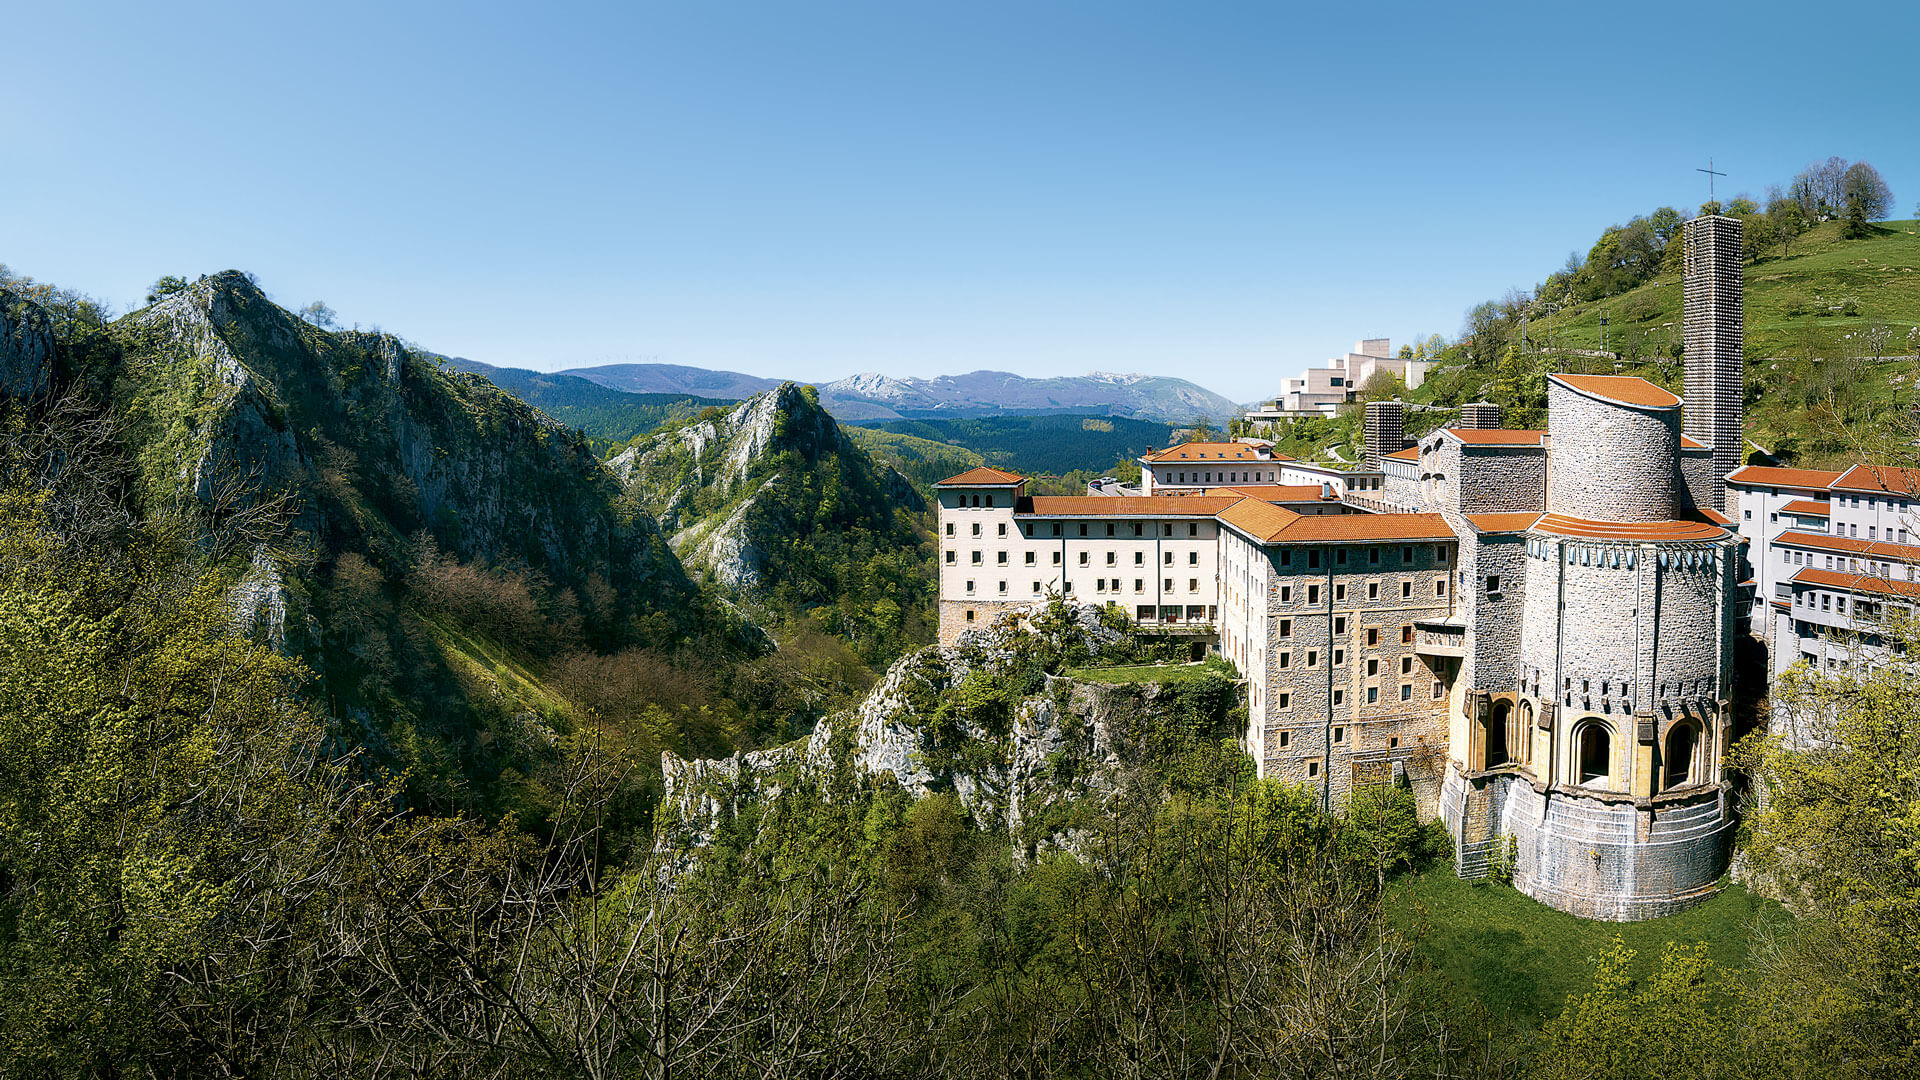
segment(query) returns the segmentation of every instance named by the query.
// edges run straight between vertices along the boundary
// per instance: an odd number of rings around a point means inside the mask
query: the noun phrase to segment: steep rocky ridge
[[[125,350],[108,395],[125,412],[140,464],[143,496],[151,511],[185,500],[211,522],[273,497],[288,496],[299,509],[295,522],[321,559],[350,548],[397,563],[404,539],[423,529],[457,557],[533,566],[557,583],[613,598],[607,616],[682,609],[696,593],[652,521],[624,500],[614,475],[595,459],[584,438],[476,377],[448,372],[387,334],[320,331],[271,303],[244,275],[231,271],[206,278],[122,319],[113,327]]]
[[[829,532],[863,531],[901,545],[913,544],[912,531],[895,512],[925,510],[925,502],[903,475],[875,462],[823,409],[809,389],[788,383],[749,399],[730,410],[657,435],[619,454],[609,464],[638,504],[657,518],[687,566],[708,572],[726,587],[752,595],[793,576],[795,548]]]
[[[1118,783],[1122,772],[1185,738],[1213,738],[1230,733],[1231,714],[1242,693],[1231,678],[1202,669],[1185,682],[1109,684],[1059,675],[1064,657],[1097,655],[1122,643],[1122,636],[1102,623],[1098,607],[1054,604],[1019,609],[988,626],[967,632],[952,646],[931,646],[900,659],[857,708],[822,719],[806,740],[724,759],[687,761],[668,753],[662,760],[667,792],[660,808],[660,843],[687,851],[704,845],[724,822],[778,797],[787,787],[837,774],[860,783],[897,784],[914,798],[951,790],[981,827],[1008,833],[1028,849],[1070,842],[1077,818]]]

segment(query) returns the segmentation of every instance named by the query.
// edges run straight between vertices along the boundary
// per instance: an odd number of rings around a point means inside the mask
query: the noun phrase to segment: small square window
[[[1344,741],[1344,727],[1340,726],[1336,726],[1332,728],[1332,741],[1335,743],[1340,743]]]
[[[955,564],[957,561],[957,553],[950,550],[945,553],[945,561],[949,564]]]
[[[1006,523],[999,523],[997,526],[997,535],[1003,537],[1007,535],[1007,527]]]
[[[1291,619],[1280,619],[1278,622],[1278,636],[1283,638],[1291,636]]]
[[[1367,662],[1367,676],[1374,676],[1378,674],[1379,670],[1379,660],[1376,658],[1369,658]]]
[[[1284,749],[1290,745],[1290,732],[1282,730],[1278,734],[1278,747]],[[1285,708],[1289,699],[1289,695],[1283,693],[1276,696],[1280,703],[1280,707]]]
[[[1345,654],[1343,649],[1335,648],[1332,653],[1332,663],[1335,665],[1342,665],[1345,661]]]
[[[1317,777],[1320,770],[1320,763],[1317,761],[1310,761],[1308,764],[1308,773],[1309,777]]]
[[[1399,737],[1395,736],[1389,737],[1389,749],[1397,749],[1399,744]]]
[[[1281,692],[1276,695],[1276,707],[1279,709],[1285,709],[1290,708],[1290,698],[1291,696],[1289,692]],[[1281,747],[1287,746],[1287,732],[1281,732]]]
[[[1343,705],[1344,695],[1344,690],[1336,688],[1332,693],[1332,701],[1335,706]]]
[[[975,612],[971,609],[967,609],[964,613],[965,621],[970,622],[975,621]],[[971,587],[971,583],[969,583],[969,587]]]
[[[1335,634],[1344,634],[1347,630],[1347,618],[1344,616],[1336,616],[1334,620],[1334,630]]]

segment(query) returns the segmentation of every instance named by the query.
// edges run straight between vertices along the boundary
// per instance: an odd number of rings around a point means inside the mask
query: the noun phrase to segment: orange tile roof
[[[1794,500],[1784,505],[1781,511],[1798,515],[1826,517],[1830,516],[1830,503],[1807,500]]]
[[[1302,515],[1260,500],[1245,497],[1218,514],[1221,521],[1260,541],[1275,541],[1290,525],[1302,519]]]
[[[1920,583],[1879,577],[1875,575],[1847,573],[1810,568],[1803,568],[1790,579],[1793,583],[1815,585],[1858,591],[1873,592],[1911,597],[1920,596]]]
[[[1730,526],[1734,523],[1732,518],[1710,507],[1698,509],[1697,513],[1708,521],[1721,526]]]
[[[1489,513],[1465,515],[1478,531],[1484,533],[1522,532],[1530,528],[1543,516],[1538,512],[1514,512],[1510,513]]]
[[[1419,460],[1419,448],[1415,446],[1383,456],[1390,459],[1411,460]]]
[[[1563,537],[1634,542],[1676,542],[1717,540],[1727,537],[1727,531],[1716,524],[1700,521],[1615,522],[1578,518],[1556,514],[1545,514],[1533,527],[1534,531]]]
[[[1679,397],[1651,382],[1635,376],[1620,376],[1552,374],[1548,378],[1584,394],[1612,402],[1643,408],[1674,408],[1682,404]]]
[[[1735,470],[1727,476],[1730,483],[1758,486],[1828,488],[1842,473],[1832,471],[1748,465]]]
[[[1688,436],[1682,435],[1679,441],[1681,449],[1709,450],[1710,449],[1707,445],[1696,440]]]
[[[959,486],[1009,486],[1017,484],[1025,479],[1019,475],[984,466],[980,466],[936,483],[934,487]]]
[[[1452,436],[1462,443],[1480,445],[1511,445],[1534,446],[1541,445],[1546,432],[1535,430],[1509,429],[1474,429],[1448,428],[1443,430],[1444,434]]]
[[[1920,469],[1901,468],[1888,466],[1854,465],[1830,484],[1833,490],[1884,493],[1907,497],[1920,497]]]
[[[1229,496],[1240,495],[1272,503],[1289,502],[1316,502],[1337,500],[1337,496],[1329,495],[1323,496],[1323,485],[1319,484],[1304,485],[1245,485],[1208,488],[1204,494],[1211,496]]]
[[[1249,498],[1221,512],[1220,520],[1261,541],[1272,543],[1356,543],[1415,540],[1453,540],[1456,535],[1440,514],[1368,514],[1298,515],[1279,507]]]
[[[1208,443],[1185,443],[1148,453],[1145,458],[1153,462],[1186,460],[1229,461],[1249,461],[1292,460],[1261,452],[1266,449],[1249,444],[1229,442],[1225,443],[1212,442]]]
[[[1035,496],[1020,500],[1015,513],[1022,515],[1102,518],[1131,517],[1211,517],[1244,498],[1240,496],[1175,495],[1171,496]]]
[[[1920,546],[1882,541],[1875,541],[1797,530],[1787,530],[1775,539],[1774,543],[1799,548],[1920,563]]]

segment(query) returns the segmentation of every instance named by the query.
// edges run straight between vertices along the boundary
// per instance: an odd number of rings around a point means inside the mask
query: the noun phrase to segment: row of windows
[[[1296,653],[1288,651],[1279,651],[1274,654],[1276,667],[1280,669],[1288,669],[1292,667],[1292,659]],[[1303,650],[1303,667],[1310,670],[1319,666],[1319,650]],[[1381,659],[1374,657],[1366,661],[1366,676],[1371,677],[1378,676],[1382,669]],[[1414,661],[1412,656],[1402,656],[1399,665],[1399,675],[1412,675],[1414,668]],[[1331,659],[1333,666],[1344,666],[1346,659],[1345,649],[1336,648],[1332,650]]]
[[[1277,620],[1276,636],[1280,638],[1292,637],[1293,619],[1284,618]],[[1381,627],[1367,627],[1366,632],[1366,643],[1370,648],[1380,645]],[[1414,626],[1404,624],[1400,629],[1400,639],[1402,644],[1413,644],[1415,639]],[[1346,633],[1348,621],[1347,616],[1336,616],[1334,620],[1334,635],[1341,635]]]
[[[1344,547],[1337,547],[1333,549],[1333,566],[1348,566],[1351,560],[1358,560],[1360,552]],[[1306,569],[1317,569],[1322,567],[1322,550],[1318,548],[1306,548],[1304,552]],[[1365,549],[1364,561],[1367,566],[1381,566],[1384,551],[1391,551],[1378,546]],[[1412,566],[1416,561],[1416,545],[1405,545],[1400,547],[1399,561],[1401,566]],[[1436,565],[1447,565],[1450,557],[1448,548],[1444,545],[1433,545],[1433,555]],[[1279,563],[1282,567],[1292,567],[1295,553],[1292,549],[1282,548]]]
[[[1262,471],[1224,471],[1218,473],[1219,479],[1215,479],[1216,474],[1212,472],[1193,472],[1191,484],[1276,482],[1276,471],[1264,471],[1264,481]],[[1159,483],[1189,484],[1188,472],[1163,471],[1159,472]]]
[[[1414,700],[1415,684],[1408,682],[1398,683],[1397,700],[1405,702]],[[1291,699],[1293,695],[1289,692],[1277,692],[1273,697],[1275,710],[1291,710]],[[1447,695],[1444,681],[1436,680],[1431,683],[1431,700],[1441,700]],[[1365,703],[1376,704],[1380,699],[1381,687],[1368,685],[1365,689]],[[1332,692],[1332,704],[1337,707],[1344,704],[1345,689],[1336,687]],[[1341,743],[1343,728],[1335,726],[1333,739],[1334,743]],[[1288,746],[1287,733],[1281,732],[1280,747]],[[1390,745],[1397,747],[1397,739]]]
[[[1119,593],[1124,592],[1122,578],[1095,578],[1095,588],[1098,593]],[[1164,578],[1162,592],[1176,592],[1176,578]],[[1201,578],[1188,578],[1187,590],[1192,593],[1199,593]],[[1133,582],[1133,593],[1145,594],[1145,579],[1135,578]],[[976,592],[976,581],[968,578],[965,582],[965,593],[972,594]],[[1038,595],[1043,592],[1043,583],[1035,579],[1031,584],[1033,594]],[[1009,593],[1008,581],[1000,580],[997,591],[1001,594]],[[1074,584],[1070,580],[1063,583],[1063,591],[1068,594],[1074,593]]]
[[[1135,619],[1140,622],[1160,621],[1164,623],[1197,622],[1212,622],[1217,616],[1217,607],[1210,605],[1138,605],[1135,611]],[[976,622],[976,611],[970,608],[964,610],[964,622]]]
[[[1892,577],[1895,567],[1904,567],[1906,580],[1915,580],[1915,567],[1911,564],[1872,560],[1860,560],[1842,556],[1838,557],[1836,567],[1836,556],[1829,554],[1822,556],[1789,548],[1785,553],[1786,563],[1793,566],[1818,566],[1823,557],[1824,569],[1876,575],[1882,578]]]
[[[1307,607],[1320,603],[1321,585],[1305,585],[1303,595]],[[1292,604],[1294,600],[1294,587],[1290,585],[1278,585],[1278,599],[1281,604]],[[1366,600],[1377,601],[1381,596],[1381,582],[1367,582]],[[1337,582],[1333,587],[1333,600],[1337,603],[1347,600],[1347,584]],[[1444,598],[1447,594],[1447,580],[1443,577],[1433,581],[1433,596]],[[1414,594],[1414,583],[1410,581],[1401,581],[1399,595],[1403,599],[1412,599]]]
[[[985,565],[983,552],[976,550],[970,553],[969,565],[978,566]],[[1010,565],[1009,552],[1000,551],[996,553],[995,565],[1003,566]],[[1029,551],[1024,553],[1023,566],[1033,566],[1037,565],[1037,552]],[[1116,552],[1107,552],[1104,565],[1111,567],[1119,565]],[[1163,566],[1171,567],[1176,564],[1175,552],[1164,552]],[[949,549],[945,554],[945,564],[958,565],[957,552]],[[1187,565],[1196,567],[1200,565],[1199,552],[1188,552]],[[1091,565],[1088,552],[1080,552],[1078,566],[1085,567]],[[1053,551],[1051,555],[1051,566],[1062,566],[1061,552]],[[1135,552],[1132,564],[1137,567],[1145,565],[1143,552]]]

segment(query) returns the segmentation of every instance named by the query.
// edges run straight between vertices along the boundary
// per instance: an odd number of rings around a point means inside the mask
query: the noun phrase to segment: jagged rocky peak
[[[39,305],[0,287],[0,396],[27,398],[42,394],[49,388],[52,372],[55,341],[49,318]]]

